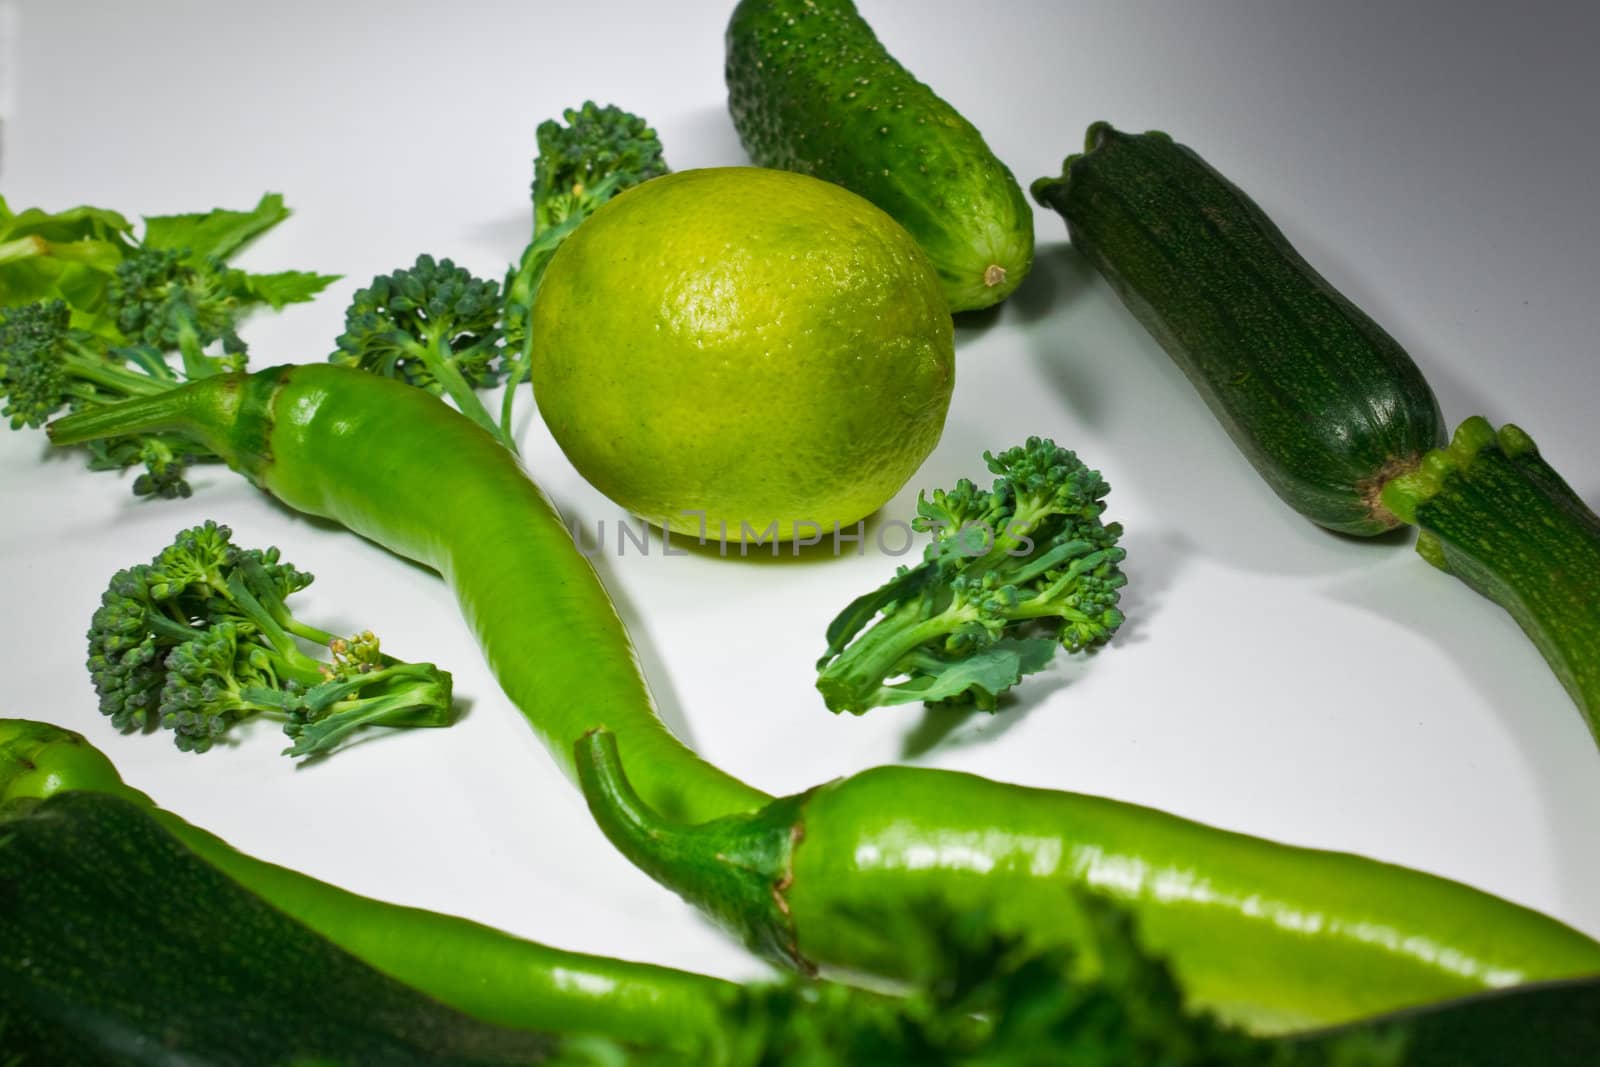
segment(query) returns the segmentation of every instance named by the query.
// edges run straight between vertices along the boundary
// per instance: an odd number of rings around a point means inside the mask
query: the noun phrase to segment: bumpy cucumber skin
[[[1033,254],[1033,213],[1011,171],[995,157],[975,128],[889,54],[849,0],[743,0],[735,10],[726,33],[726,79],[732,116],[744,147],[757,165],[795,171],[835,182],[871,201],[903,225],[935,262],[953,311],[975,310],[1000,302],[1016,288],[1030,268]]]
[[[1426,452],[1444,442],[1444,425],[1436,398],[1417,366],[1395,340],[1319,275],[1248,196],[1186,147],[1162,133],[1126,134],[1099,122],[1089,129],[1085,153],[1067,158],[1061,178],[1035,181],[1034,197],[1064,216],[1073,246],[1093,264],[1188,376],[1244,454],[1285,502],[1315,523],[1347,534],[1374,535],[1400,524],[1379,500],[1386,480],[1416,466]]]

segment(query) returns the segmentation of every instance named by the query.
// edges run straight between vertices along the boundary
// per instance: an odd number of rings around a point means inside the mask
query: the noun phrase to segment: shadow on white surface
[[[669,665],[661,654],[646,616],[637,609],[626,584],[610,571],[607,554],[599,553],[590,560],[614,606],[631,642],[658,715],[675,737],[689,748],[699,751],[691,724],[686,714]],[[667,613],[657,609],[655,619],[660,622],[667,617]]]
[[[1387,619],[1428,640],[1445,654],[1517,750],[1542,807],[1550,815],[1523,832],[1547,836],[1550,827],[1564,825],[1573,811],[1600,811],[1600,756],[1584,725],[1582,715],[1547,668],[1537,650],[1506,611],[1416,557],[1405,571],[1393,566],[1343,578],[1323,589],[1329,598]],[[1545,852],[1560,874],[1558,885],[1593,885],[1600,881],[1600,853],[1563,847],[1557,838]],[[1592,931],[1600,929],[1600,910],[1593,895],[1579,896],[1567,890],[1562,899],[1562,915]],[[1405,663],[1366,665],[1381,684],[1384,672],[1404,671]]]
[[[724,99],[709,105],[656,115],[649,112],[650,100],[628,99],[618,97],[614,102],[619,106],[649,118],[661,139],[666,161],[673,170],[709,167],[750,165],[750,160],[741,143]]]

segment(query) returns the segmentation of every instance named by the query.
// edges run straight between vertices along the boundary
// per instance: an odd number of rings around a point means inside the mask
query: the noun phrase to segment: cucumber
[[[974,310],[999,303],[1017,287],[1032,265],[1033,213],[1011,172],[993,154],[975,128],[889,54],[849,0],[742,0],[734,11],[726,33],[726,77],[731,115],[744,147],[757,165],[796,171],[837,183],[865,198],[901,223],[919,242],[938,268],[952,311]]]
[[[1192,381],[1242,452],[1283,500],[1307,518],[1333,530],[1366,536],[1380,533],[1401,523],[1380,499],[1387,480],[1415,468],[1429,450],[1443,443],[1445,428],[1436,398],[1419,369],[1397,342],[1317,273],[1249,197],[1191,150],[1162,133],[1128,134],[1098,122],[1089,128],[1084,153],[1066,158],[1060,178],[1041,178],[1031,186],[1035,198],[1064,216],[1073,246],[1092,263]]]
[[[131,800],[105,793],[69,792],[45,800],[19,799],[0,807],[0,1063],[60,1067],[127,1065],[385,1064],[389,1067],[525,1065],[549,1061],[559,1052],[556,1038],[479,1023],[386,976],[273,908],[201,860]]]

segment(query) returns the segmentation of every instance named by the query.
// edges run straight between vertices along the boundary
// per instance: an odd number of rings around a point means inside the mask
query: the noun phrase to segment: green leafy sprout
[[[279,721],[292,742],[285,754],[297,757],[328,753],[366,726],[415,727],[448,726],[454,721],[450,674],[428,663],[404,663],[383,654],[370,631],[345,639],[303,623],[291,614],[285,600],[311,583],[313,577],[282,561],[277,549],[241,549],[233,543],[230,528],[209,522],[183,531],[149,563],[121,570],[112,577],[88,632],[88,668],[104,714],[125,731],[161,726],[173,731],[176,745],[184,751],[206,752],[236,723],[259,715]],[[323,647],[331,654],[326,662],[306,654],[299,640]]]
[[[921,494],[913,527],[933,535],[920,564],[901,568],[887,584],[852,601],[830,624],[817,684],[830,711],[863,713],[871,708],[913,702],[969,702],[984,710],[994,710],[999,695],[1048,663],[1059,647],[1071,652],[1092,651],[1107,642],[1124,621],[1118,603],[1124,582],[1120,524],[1100,521],[1109,485],[1072,452],[1047,439],[1030,438],[1024,445],[983,457],[996,478],[987,491],[964,478],[952,490]]]
[[[228,266],[227,258],[290,215],[280,195],[268,193],[253,208],[145,218],[143,240],[135,240],[132,225],[115,212],[83,206],[52,214],[34,208],[13,214],[0,198],[0,407],[14,429],[37,428],[63,407],[76,411],[160,393],[192,380],[244,369],[248,352],[237,328],[253,309],[309,300],[336,278],[308,272],[251,273]],[[187,466],[219,458],[177,435],[152,433],[89,444],[90,469],[145,468],[132,485],[136,496],[171,498],[190,496]],[[177,370],[168,362],[171,352],[180,356]]]

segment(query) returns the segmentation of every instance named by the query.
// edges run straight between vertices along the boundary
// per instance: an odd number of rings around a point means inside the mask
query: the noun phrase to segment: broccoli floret
[[[149,563],[119,571],[111,580],[90,625],[88,666],[103,712],[124,731],[160,725],[172,730],[180,750],[205,752],[237,722],[257,715],[277,719],[295,743],[285,752],[296,757],[327,753],[362,726],[445,726],[453,722],[450,675],[430,664],[403,663],[384,655],[370,630],[346,641],[300,621],[290,613],[285,600],[311,583],[312,576],[282,561],[277,549],[242,549],[232,543],[230,528],[211,522],[183,531]],[[298,639],[328,648],[331,659],[322,662],[301,650]]]
[[[1125,578],[1121,571],[1120,525],[1100,522],[1108,487],[1100,475],[1051,441],[1032,438],[1024,445],[984,459],[997,478],[987,492],[964,479],[953,490],[921,495],[914,526],[934,536],[918,566],[900,569],[890,582],[854,601],[831,622],[817,684],[830,710],[862,713],[871,708],[915,701],[970,701],[983,710],[994,710],[998,696],[1028,674],[1043,668],[1059,646],[1075,653],[1103,645],[1124,621],[1117,604]]]
[[[130,397],[153,395],[171,387],[178,380],[162,365],[130,364],[126,350],[110,349],[95,335],[70,327],[70,310],[62,300],[52,300],[6,309],[0,319],[0,396],[5,400],[0,412],[9,417],[12,428],[39,427],[62,408],[114,402]]]
[[[452,261],[421,254],[411,267],[375,277],[370,285],[356,293],[346,313],[345,328],[329,361],[397,379],[455,401],[457,407],[515,452],[513,441],[492,419],[473,390],[495,386],[504,375],[500,330],[501,298],[499,283],[478,278]]]
[[[532,191],[536,234],[576,218],[585,218],[618,191],[667,172],[662,145],[654,129],[640,117],[610,105],[602,107],[589,100],[579,108],[562,112],[566,125],[552,119],[541,123],[536,132],[539,154],[535,161]]]
[[[117,266],[107,289],[107,302],[118,329],[126,338],[161,351],[178,350],[187,376],[191,379],[244,369],[247,348],[235,329],[240,314],[259,301],[250,295],[243,273],[229,268],[219,259],[210,256],[196,261],[181,250],[140,248]],[[205,349],[220,340],[222,357],[206,356]]]
[[[104,338],[70,326],[70,308],[58,299],[6,309],[0,321],[0,409],[14,429],[39,426],[64,407],[75,410],[158,394],[182,384],[158,353],[140,346],[118,347],[109,345]],[[156,433],[114,438],[90,446],[90,469],[126,469],[142,465],[146,469],[134,482],[133,491],[138,496],[183,497],[191,493],[185,474],[190,464],[219,458],[177,434]]]
[[[501,429],[509,437],[513,399],[517,386],[527,377],[531,364],[531,341],[528,328],[532,305],[544,272],[556,250],[577,227],[617,193],[667,172],[661,141],[652,127],[643,118],[611,105],[601,107],[589,100],[580,108],[563,111],[564,123],[553,119],[541,123],[535,133],[539,154],[535,160],[532,190],[534,221],[532,238],[516,266],[506,277],[503,325],[509,368],[501,415]]]

